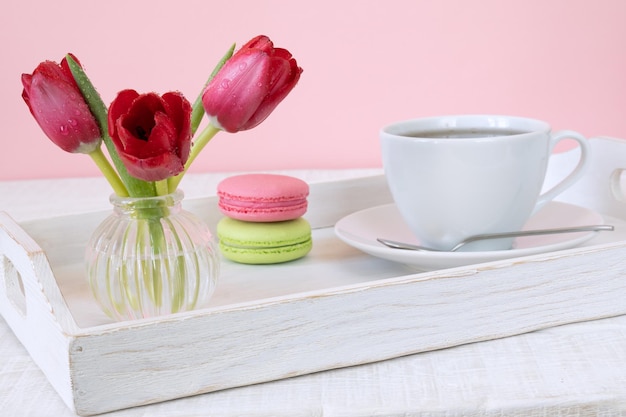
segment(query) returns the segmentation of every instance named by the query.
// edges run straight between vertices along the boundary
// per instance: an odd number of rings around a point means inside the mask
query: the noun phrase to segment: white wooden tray
[[[314,249],[306,258],[292,263],[268,266],[240,265],[224,261],[221,278],[210,308],[155,319],[115,323],[102,314],[91,297],[83,275],[83,247],[93,229],[108,212],[45,219],[17,224],[5,213],[0,213],[0,313],[68,406],[81,415],[89,415],[186,396],[375,361],[468,343],[513,335],[562,324],[626,314],[626,206],[621,178],[626,161],[626,142],[607,138],[592,138],[592,170],[560,200],[599,211],[617,231],[600,234],[578,248],[526,257],[421,273],[403,265],[372,257],[347,245],[334,236],[333,224],[354,211],[392,202],[383,177],[379,176],[311,185],[310,208],[306,216],[314,228]],[[202,216],[213,228],[220,217],[214,197],[185,202],[186,208]],[[554,182],[576,162],[576,150],[553,157],[547,183]]]

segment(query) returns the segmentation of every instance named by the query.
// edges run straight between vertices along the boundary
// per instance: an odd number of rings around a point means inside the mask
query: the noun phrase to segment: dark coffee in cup
[[[494,137],[518,135],[529,132],[523,130],[507,129],[452,129],[442,130],[420,131],[412,132],[406,135],[410,137],[434,139],[435,138],[477,138]]]

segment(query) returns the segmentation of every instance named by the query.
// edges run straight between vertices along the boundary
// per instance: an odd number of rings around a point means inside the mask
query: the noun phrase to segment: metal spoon
[[[591,225],[584,226],[561,228],[533,230],[528,230],[513,232],[483,234],[471,236],[465,239],[449,250],[441,250],[407,243],[394,241],[389,239],[377,238],[377,241],[391,248],[398,249],[424,251],[453,252],[472,242],[483,240],[515,237],[530,236],[553,234],[593,231],[613,231],[615,226],[609,225]]]

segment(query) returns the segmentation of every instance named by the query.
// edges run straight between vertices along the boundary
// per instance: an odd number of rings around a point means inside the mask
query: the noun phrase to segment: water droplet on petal
[[[231,88],[230,87],[231,80],[227,79],[223,79],[220,85],[220,86],[225,89]]]
[[[65,125],[61,125],[59,128],[60,133],[63,135],[67,135],[69,134],[69,130],[67,126]]]
[[[68,123],[73,126],[77,126],[78,125],[78,121],[75,119],[68,119]]]
[[[247,67],[249,65],[245,62],[241,62],[238,67],[240,71],[244,71]]]

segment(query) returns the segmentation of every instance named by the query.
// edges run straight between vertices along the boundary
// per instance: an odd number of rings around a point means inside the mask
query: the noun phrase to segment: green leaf
[[[192,136],[196,132],[200,124],[205,112],[202,102],[202,96],[205,89],[208,84],[215,76],[223,66],[232,56],[235,48],[235,44],[233,44],[227,52],[218,63],[210,75],[193,104],[191,120]]]
[[[141,180],[131,176],[124,165],[120,158],[108,132],[108,118],[107,109],[99,94],[80,65],[69,54],[65,57],[72,73],[84,98],[96,120],[101,130],[102,137],[110,157],[122,181],[126,187],[130,196],[135,197],[147,197],[156,195],[154,183]]]

